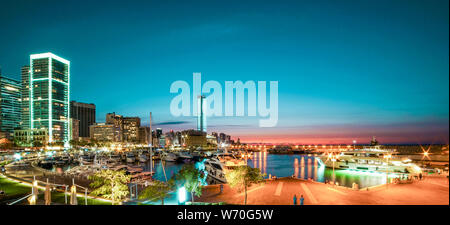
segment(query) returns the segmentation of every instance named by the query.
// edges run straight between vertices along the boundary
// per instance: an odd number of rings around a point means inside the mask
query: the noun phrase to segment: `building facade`
[[[139,141],[139,130],[141,122],[141,121],[139,117],[124,117],[123,120],[123,141],[128,142],[138,143]]]
[[[21,82],[10,78],[3,77],[0,73],[0,138],[6,138],[11,140],[13,136],[14,130],[20,128],[21,114]]]
[[[206,137],[206,133],[201,131],[195,130],[186,130],[181,132],[182,134],[182,145],[185,147],[190,148],[205,147],[207,143]]]
[[[55,142],[62,142],[67,143],[70,139],[70,107],[69,103],[70,89],[70,62],[62,58],[51,53],[43,53],[41,54],[34,54],[30,56],[30,112],[31,116],[30,121],[30,125],[31,129],[36,129],[47,128],[49,137],[48,140],[50,143]]]
[[[118,142],[122,142],[122,130],[114,124],[97,123],[95,124],[90,126],[90,138],[94,140],[101,141]]]
[[[106,124],[113,124],[120,128],[121,129],[123,129],[123,116],[115,114],[115,112],[111,113],[107,113],[106,116]]]
[[[40,129],[27,129],[15,130],[14,133],[14,141],[17,145],[22,146],[42,146],[48,143],[48,131],[45,127]]]
[[[79,137],[84,137],[82,138],[90,137],[89,128],[92,125],[96,123],[96,107],[94,104],[90,103],[90,104],[73,101],[71,101],[70,104],[70,118],[74,119],[79,120]]]
[[[28,64],[27,66],[23,66],[21,69],[21,81],[22,85],[21,90],[21,129],[29,129],[31,128],[30,121],[30,92],[31,90],[29,82],[30,80],[30,67]]]
[[[150,128],[148,127],[139,127],[139,143],[144,144],[149,144],[150,142]]]
[[[70,118],[70,123],[71,125],[70,129],[71,133],[70,140],[79,140],[80,134],[80,120],[72,118]]]

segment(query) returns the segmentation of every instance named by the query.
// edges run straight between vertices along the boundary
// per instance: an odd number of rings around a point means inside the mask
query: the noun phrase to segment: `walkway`
[[[305,205],[449,205],[449,186],[446,177],[428,177],[424,180],[415,182],[411,184],[391,184],[387,187],[384,185],[368,190],[364,189],[360,190],[353,190],[349,188],[332,186],[328,184],[289,178],[281,178],[277,180],[271,180],[262,185],[255,185],[248,190],[248,204],[267,205],[293,205],[293,197],[295,194],[299,198],[303,195]],[[219,185],[211,185],[204,188],[202,197],[195,199],[201,202],[225,202],[229,204],[243,204],[244,200],[244,195],[231,188],[227,185],[224,185],[224,191],[221,195]]]

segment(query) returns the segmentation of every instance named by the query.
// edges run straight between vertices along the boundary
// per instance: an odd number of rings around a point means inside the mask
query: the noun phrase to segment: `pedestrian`
[[[293,200],[293,205],[297,205],[297,197],[298,196],[294,195]]]
[[[223,193],[223,184],[220,184],[220,193]]]
[[[422,180],[422,173],[419,174],[419,179]]]
[[[301,195],[300,200],[300,205],[304,205],[304,199],[303,195]]]

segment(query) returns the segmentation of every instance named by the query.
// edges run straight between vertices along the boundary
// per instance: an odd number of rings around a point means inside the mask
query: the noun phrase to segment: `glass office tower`
[[[30,123],[31,129],[39,129],[44,128],[48,129],[48,142],[62,142],[67,143],[70,139],[70,106],[69,102],[70,88],[70,62],[51,53],[43,53],[30,55]]]
[[[21,115],[20,111],[21,105],[21,85],[20,81],[4,77],[0,73],[0,131],[5,137],[9,139],[12,137],[14,130],[19,127],[21,119]]]
[[[205,96],[201,95],[199,96],[198,97],[198,102],[197,124],[197,129],[198,131],[207,132],[206,117],[206,100]]]

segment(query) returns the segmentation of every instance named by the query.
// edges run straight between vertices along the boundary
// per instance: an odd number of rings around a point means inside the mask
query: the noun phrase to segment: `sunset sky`
[[[173,81],[183,80],[192,85],[192,72],[202,72],[202,81],[215,80],[224,85],[225,81],[278,81],[279,117],[277,127],[258,128],[259,117],[222,117],[208,118],[208,131],[224,132],[241,141],[273,143],[288,142],[314,144],[350,143],[355,139],[360,143],[368,143],[373,135],[382,143],[449,143],[449,4],[447,0],[331,1],[252,1],[128,1],[112,1],[107,4],[103,1],[19,1],[4,2],[0,3],[0,63],[2,75],[20,79],[20,67],[29,63],[29,54],[51,52],[71,61],[71,100],[96,104],[98,122],[104,121],[106,112],[114,112],[126,116],[140,116],[144,124],[148,124],[148,113],[152,110],[155,126],[165,130],[196,129],[196,117],[175,117],[170,114],[169,103],[175,95],[168,91]]]

